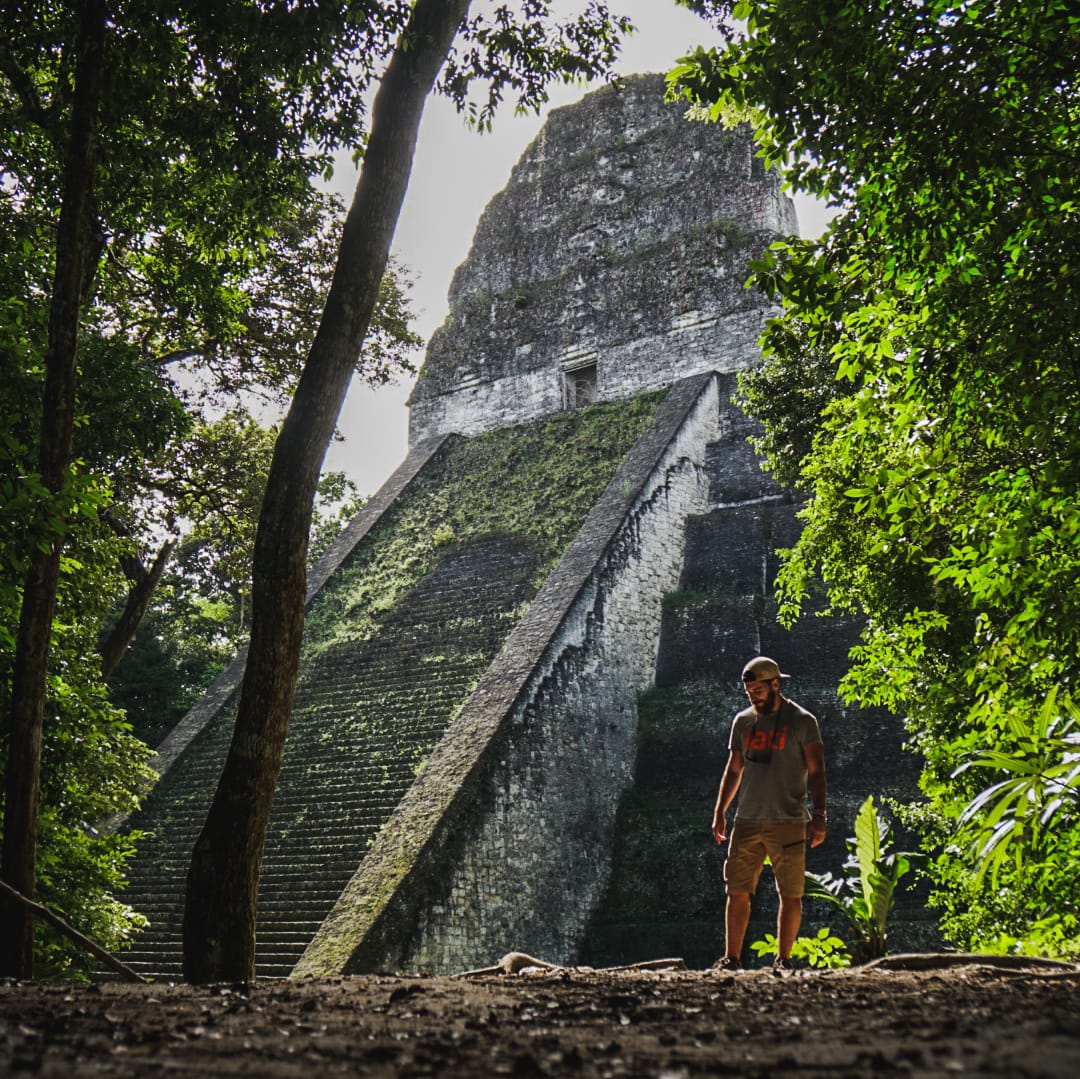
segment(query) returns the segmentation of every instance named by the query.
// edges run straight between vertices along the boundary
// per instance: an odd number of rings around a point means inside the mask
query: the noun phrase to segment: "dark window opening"
[[[597,399],[597,367],[595,363],[565,373],[567,397],[567,408],[572,409],[582,408],[595,403]]]

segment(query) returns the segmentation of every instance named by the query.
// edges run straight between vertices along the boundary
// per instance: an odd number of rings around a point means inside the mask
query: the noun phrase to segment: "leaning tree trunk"
[[[266,829],[283,754],[298,670],[304,615],[308,534],[318,477],[377,298],[408,181],[423,107],[469,5],[469,0],[417,0],[389,63],[373,103],[370,136],[353,201],[346,219],[332,283],[322,320],[274,451],[255,542],[251,639],[233,738],[209,814],[195,847],[188,877],[183,931],[184,975],[189,982],[250,981],[255,977],[255,927],[258,881]]]
[[[176,544],[170,541],[163,544],[149,570],[142,569],[133,583],[119,619],[101,647],[102,658],[101,677],[103,681],[108,681],[121,661],[143,622]]]
[[[51,303],[38,467],[43,485],[55,496],[63,490],[72,457],[78,325],[90,260],[88,256],[97,138],[97,115],[102,83],[106,4],[101,0],[86,0],[81,7],[72,119],[57,240],[55,273]],[[34,550],[25,580],[12,675],[12,691],[0,875],[7,884],[27,898],[33,898],[36,880],[37,824],[47,667],[59,576],[61,539],[57,536],[46,550]],[[0,900],[0,976],[30,978],[33,964],[33,915],[31,909],[4,898]]]

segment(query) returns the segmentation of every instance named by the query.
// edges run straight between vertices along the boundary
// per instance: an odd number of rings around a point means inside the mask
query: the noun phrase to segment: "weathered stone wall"
[[[759,256],[777,234],[797,233],[794,208],[754,152],[749,131],[686,121],[682,105],[664,103],[662,76],[637,76],[589,95],[576,105],[555,111],[480,220],[470,255],[453,278],[448,319],[434,335],[410,402],[412,442],[442,431],[471,432],[515,424],[572,406],[574,372],[594,369],[596,400],[627,397],[698,372],[730,371],[758,363],[757,336],[771,309],[761,295],[744,287],[748,260]]]
[[[295,975],[405,968],[448,972],[488,963],[515,947],[557,962],[571,962],[608,875],[615,811],[632,775],[637,724],[636,695],[653,679],[663,594],[679,579],[685,518],[704,509],[709,489],[700,463],[716,429],[717,397],[715,377],[703,376],[677,384],[660,407],[654,427],[635,446],[573,543],[445,736],[295,970]]]
[[[491,961],[515,947],[563,964],[576,960],[583,931],[602,893],[610,867],[615,810],[632,777],[637,731],[637,694],[653,680],[660,627],[661,596],[677,582],[682,556],[683,528],[687,515],[698,511],[707,496],[707,482],[700,467],[701,451],[715,429],[716,392],[713,384],[678,433],[625,516],[618,533],[549,646],[550,661],[511,714],[498,765],[489,779],[484,820],[475,823],[442,901],[424,910],[405,966],[446,971]]]

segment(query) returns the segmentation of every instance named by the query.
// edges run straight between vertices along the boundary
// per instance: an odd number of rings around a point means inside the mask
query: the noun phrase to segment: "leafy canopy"
[[[64,168],[73,108],[78,5],[56,3],[17,6],[6,13],[0,59],[0,392],[6,427],[0,443],[0,702],[10,714],[14,640],[29,559],[62,537],[65,543],[44,695],[45,728],[41,778],[39,897],[108,947],[120,943],[136,923],[106,892],[118,889],[130,838],[103,836],[94,825],[132,807],[144,783],[146,753],[104,691],[98,641],[145,550],[171,532],[197,497],[224,498],[224,473],[215,476],[194,435],[205,420],[253,392],[280,401],[298,377],[332,268],[338,204],[321,193],[311,175],[326,172],[335,149],[362,140],[363,106],[352,79],[390,47],[395,30],[387,5],[196,4],[163,19],[158,7],[133,0],[110,13],[89,245],[79,255],[88,269],[81,303],[75,456],[62,491],[52,493],[35,472],[42,432],[42,393]],[[371,380],[384,380],[417,341],[407,330],[404,293],[392,274],[383,284],[383,302],[358,367]],[[41,931],[43,974],[67,970],[72,955]]]
[[[981,833],[983,770],[955,771],[958,762],[991,748],[1005,759],[1021,761],[1051,693],[1061,717],[1075,709],[1080,662],[1080,303],[1080,202],[1074,165],[1080,146],[1080,13],[1067,0],[822,0],[699,5],[734,17],[726,48],[690,56],[671,77],[673,87],[715,118],[751,120],[764,158],[780,167],[792,188],[825,198],[841,212],[820,241],[790,240],[776,246],[755,277],[785,310],[765,335],[766,368],[743,382],[750,409],[767,423],[763,446],[778,474],[810,492],[805,531],[784,565],[779,586],[790,618],[820,578],[834,607],[864,616],[866,628],[844,687],[849,694],[908,716],[912,745],[926,757],[924,826],[941,844],[936,870],[947,928],[967,944],[1022,938],[1051,916],[1079,913],[1070,875],[1078,832],[1077,797],[1049,799],[1057,841],[1048,845],[1025,827],[1007,831],[1011,868],[993,889],[964,870],[992,852]],[[961,916],[973,899],[986,918]],[[776,403],[785,395],[795,411],[786,414]]]

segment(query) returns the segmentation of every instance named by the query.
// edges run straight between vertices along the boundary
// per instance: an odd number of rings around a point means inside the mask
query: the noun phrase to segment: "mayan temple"
[[[257,934],[258,973],[262,978],[401,970],[447,973],[490,965],[513,949],[561,964],[611,965],[674,955],[699,968],[715,960],[723,938],[723,854],[709,828],[731,717],[745,701],[737,678],[747,656],[773,654],[793,673],[790,695],[818,715],[827,745],[831,839],[811,855],[810,868],[839,872],[855,812],[867,794],[911,796],[918,766],[903,754],[899,719],[843,706],[836,692],[857,627],[809,617],[788,633],[777,624],[773,587],[777,555],[798,534],[797,502],[762,472],[747,441],[751,424],[732,402],[738,371],[761,362],[756,340],[771,310],[762,296],[744,287],[748,266],[777,236],[798,232],[794,208],[754,152],[748,131],[686,121],[680,107],[664,103],[661,76],[637,76],[553,112],[477,225],[471,252],[452,280],[449,318],[433,337],[410,403],[410,448],[406,459],[309,574],[308,614],[300,681],[265,852]],[[178,977],[185,872],[226,752],[243,662],[241,655],[158,749],[159,782],[131,825],[145,831],[124,897],[151,921],[125,960],[147,975]],[[771,881],[760,891],[748,942],[774,930]],[[914,906],[897,927],[898,942],[927,931]]]

